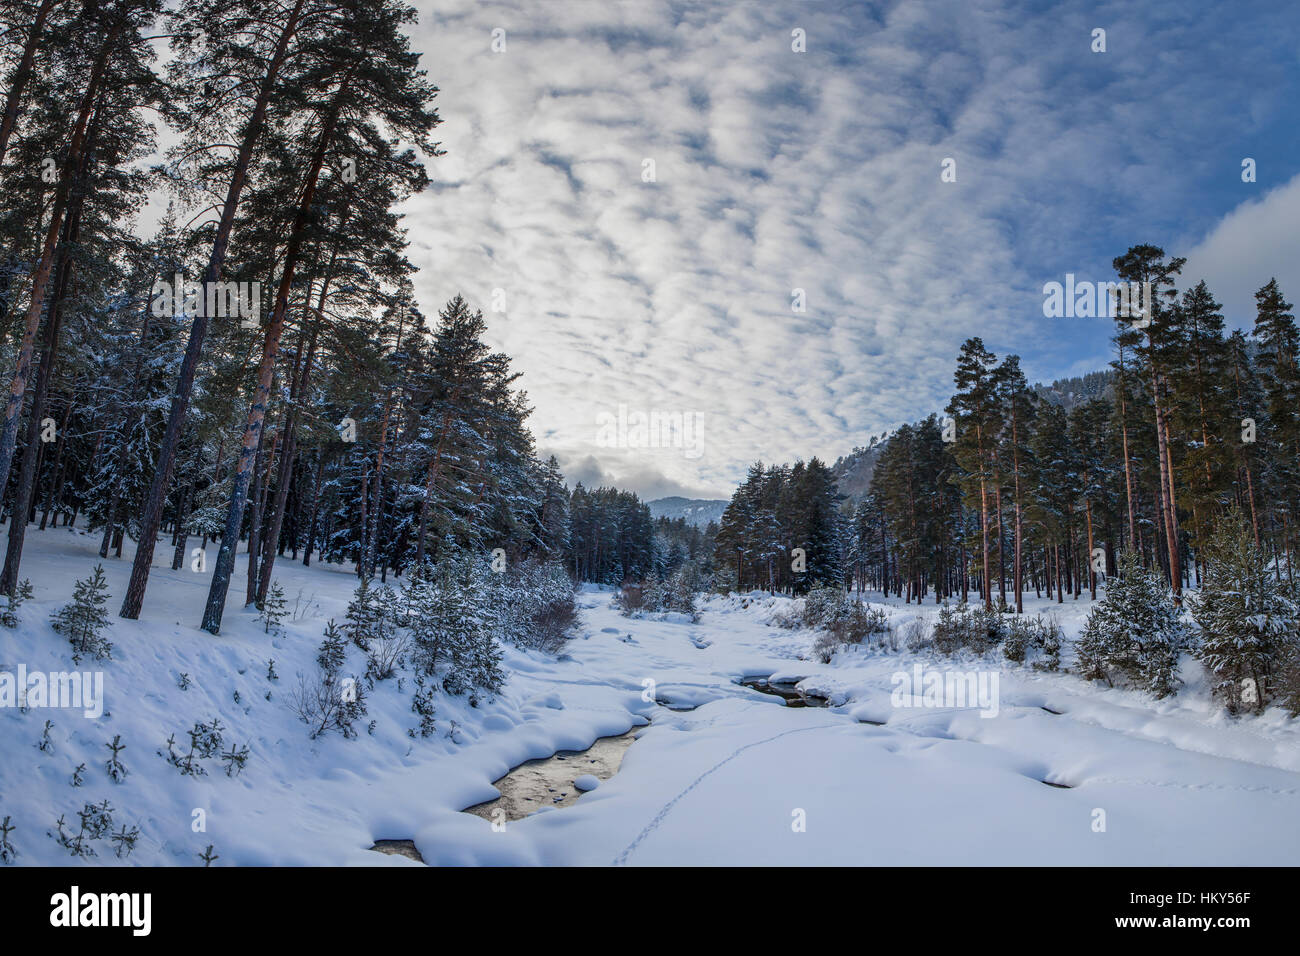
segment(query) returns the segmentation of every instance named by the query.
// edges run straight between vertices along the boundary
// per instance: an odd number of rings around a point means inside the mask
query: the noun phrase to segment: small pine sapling
[[[0,595],[0,625],[12,629],[18,626],[21,619],[18,612],[22,604],[33,596],[33,589],[30,580],[25,580],[14,590],[13,594]]]
[[[9,834],[16,828],[10,822],[10,816],[6,815],[0,825],[0,862],[7,864],[11,863],[18,855],[9,838]]]
[[[61,846],[68,850],[71,855],[84,858],[96,856],[96,852],[91,845],[91,841],[101,839],[112,832],[112,808],[106,800],[99,804],[86,803],[79,813],[79,831],[74,834],[63,829],[69,825],[62,814],[56,823],[57,834],[50,834]]]
[[[214,845],[210,844],[203,853],[198,854],[199,858],[203,860],[205,868],[211,866],[212,862],[220,858],[219,855],[213,854]]]
[[[124,825],[119,831],[113,834],[111,838],[114,845],[116,857],[120,859],[124,854],[129,857],[140,835],[139,827],[134,826],[128,831]]]
[[[75,769],[72,777],[71,784],[74,787],[81,787],[84,781],[84,774],[86,771],[86,766],[84,762]]]
[[[127,775],[127,770],[121,762],[119,756],[121,751],[125,749],[125,745],[120,743],[120,734],[115,736],[112,742],[105,745],[111,752],[111,756],[106,763],[106,770],[111,779],[120,784]]]
[[[47,719],[45,722],[42,733],[42,738],[36,746],[41,752],[48,753],[53,753],[53,743],[50,737],[50,732],[53,728],[53,722]]]
[[[225,769],[227,777],[237,776],[243,769],[249,754],[248,746],[236,749],[233,744],[230,750],[221,754],[221,758],[225,764]]]
[[[82,655],[88,655],[97,660],[111,659],[112,644],[103,633],[110,624],[107,612],[108,589],[102,565],[97,564],[89,577],[75,582],[73,600],[54,615],[52,625],[55,630],[68,638],[72,646],[74,662],[79,661]]]
[[[259,618],[264,624],[264,633],[279,635],[283,634],[282,620],[288,615],[284,593],[278,582],[273,582],[270,587],[266,596],[258,605]]]

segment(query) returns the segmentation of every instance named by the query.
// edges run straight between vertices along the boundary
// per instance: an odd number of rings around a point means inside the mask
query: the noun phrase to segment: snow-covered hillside
[[[76,710],[0,709],[0,819],[9,816],[18,865],[75,862],[51,835],[61,814],[75,831],[78,810],[109,800],[114,827],[140,828],[135,851],[121,862],[106,837],[86,864],[202,865],[198,855],[212,844],[217,865],[288,864],[419,865],[367,849],[377,840],[412,840],[428,864],[1290,864],[1300,850],[1300,724],[1279,712],[1231,720],[1210,700],[1189,660],[1180,695],[1163,701],[1054,674],[974,658],[949,660],[863,647],[841,652],[827,665],[809,658],[813,634],[771,624],[789,600],[758,595],[708,598],[699,618],[627,619],[612,608],[610,591],[584,589],[576,636],[558,657],[507,647],[504,692],[475,708],[465,699],[439,694],[434,737],[410,737],[412,678],[378,683],[354,740],[331,734],[312,741],[287,704],[298,673],[312,673],[326,619],[341,618],[356,581],[347,568],[279,562],[276,577],[300,612],[279,639],[265,635],[252,610],[230,610],[219,637],[197,630],[208,574],[156,567],[141,621],[115,617],[129,565],[108,559],[113,660],[103,663],[105,712],[95,719]],[[71,671],[71,649],[47,621],[96,562],[98,538],[62,530],[31,533],[23,570],[36,587],[17,630],[0,629],[0,672]],[[496,796],[492,782],[525,760],[574,749],[643,725],[617,773],[572,803],[499,826],[462,810]],[[895,675],[917,667],[997,673],[997,716],[981,716],[980,707],[897,707]],[[243,772],[228,777],[218,756],[201,761],[206,775],[184,776],[164,758],[170,734],[187,750],[187,730],[217,718],[225,749],[249,747]],[[737,682],[746,676],[799,681],[803,692],[827,698],[830,706],[798,708]],[[1078,634],[1088,601],[1028,608],[1059,612],[1066,636]],[[104,768],[117,734],[128,777],[115,784]],[[885,606],[896,627],[935,608]],[[345,672],[362,673],[360,653],[352,648]],[[38,748],[47,719],[52,747]]]

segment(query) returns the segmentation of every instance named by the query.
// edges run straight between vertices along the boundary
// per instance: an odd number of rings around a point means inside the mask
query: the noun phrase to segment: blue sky
[[[1206,279],[1234,326],[1251,323],[1254,291],[1275,274],[1292,302],[1300,299],[1300,12],[1293,4],[920,2],[891,4],[824,2],[663,3],[652,0],[538,0],[508,3],[420,2],[415,44],[440,94],[442,157],[429,163],[434,186],[408,205],[408,223],[421,303],[430,313],[458,291],[484,309],[493,345],[511,354],[535,409],[532,424],[541,452],[556,454],[570,479],[628,487],[644,495],[725,496],[750,462],[838,456],[876,435],[940,409],[950,395],[953,359],[963,339],[978,334],[995,353],[1018,352],[1032,381],[1101,369],[1109,359],[1109,320],[1043,318],[1042,286],[1071,272],[1081,279],[1111,280],[1110,260],[1135,243],[1150,242],[1189,259],[1185,279]],[[609,447],[598,426],[620,409],[699,416],[699,454],[680,448]],[[1245,157],[1256,160],[1256,183],[1241,182]],[[941,163],[955,159],[956,182],[941,182]],[[804,289],[806,312],[792,311],[793,289]],[[1091,51],[1098,28],[1106,30],[1106,52]],[[792,50],[796,29],[806,35],[806,53]],[[643,182],[645,160],[654,160],[655,182]]]

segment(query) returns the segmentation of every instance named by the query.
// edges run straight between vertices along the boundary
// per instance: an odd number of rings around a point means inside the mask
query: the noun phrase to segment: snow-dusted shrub
[[[11,863],[18,855],[9,838],[9,834],[16,828],[10,823],[11,817],[6,815],[0,825],[0,862],[7,864]]]
[[[953,605],[945,601],[941,606],[932,630],[931,641],[935,649],[946,655],[951,655],[962,649],[969,649],[976,653],[982,653],[1003,642],[1006,626],[1003,615],[982,605],[973,605],[965,602]]]
[[[408,736],[414,738],[418,732],[421,737],[429,737],[436,731],[435,716],[436,710],[434,702],[434,689],[429,686],[422,675],[417,674],[415,678],[416,688],[412,701],[411,709],[419,718],[419,725],[415,728],[408,730]]]
[[[1214,678],[1213,693],[1225,702],[1230,714],[1245,710],[1262,711],[1275,697],[1287,661],[1295,656],[1300,609],[1269,567],[1267,557],[1255,543],[1252,528],[1239,512],[1224,515],[1205,549],[1206,572],[1198,592],[1188,597],[1188,605],[1201,633],[1197,657]]]
[[[928,621],[925,617],[918,616],[908,621],[901,630],[902,642],[905,649],[912,652],[923,650],[931,646],[931,629]]]
[[[522,647],[532,647],[553,653],[558,651],[568,639],[570,629],[577,621],[576,591],[574,583],[562,566],[557,563],[544,563],[530,560],[496,576],[498,590],[508,612],[501,638]]]
[[[819,588],[809,591],[804,600],[801,622],[804,627],[815,628],[824,626],[842,613],[847,599],[843,591],[832,588]]]
[[[644,608],[643,593],[643,583],[626,580],[620,587],[614,598],[614,604],[626,616]]]
[[[327,623],[322,643],[319,648],[316,660],[318,666],[324,674],[331,677],[336,676],[346,659],[347,642],[343,633],[331,618]]]
[[[206,775],[206,769],[197,761],[218,756],[221,752],[223,740],[222,727],[218,718],[214,718],[210,723],[196,722],[193,728],[187,732],[190,739],[190,747],[188,752],[182,753],[175,749],[175,734],[171,735],[167,741],[168,754],[159,753],[183,775],[196,776]]]
[[[1111,684],[1120,675],[1160,699],[1176,693],[1178,656],[1187,646],[1188,631],[1173,600],[1173,593],[1158,570],[1144,568],[1137,553],[1127,552],[1120,559],[1118,576],[1108,579],[1104,598],[1090,612],[1075,649],[1080,673],[1087,679],[1104,679]]]
[[[338,730],[346,739],[357,736],[352,722],[365,715],[366,708],[363,691],[359,682],[351,678],[343,679],[322,672],[312,677],[299,674],[297,687],[289,692],[289,707],[298,718],[309,726],[311,739],[315,739],[332,730]]]
[[[311,676],[299,674],[297,687],[290,691],[288,705],[291,711],[311,728],[310,737],[314,739],[332,730],[338,730],[346,739],[357,736],[352,723],[366,714],[366,704],[364,694],[359,682],[353,677],[343,678],[340,673],[346,660],[348,637],[331,619],[326,626],[324,637],[316,658],[318,673]]]
[[[88,655],[97,660],[111,659],[112,645],[103,633],[110,624],[106,610],[108,590],[102,565],[97,564],[89,577],[76,582],[72,601],[55,613],[52,622],[53,629],[68,638],[73,650],[73,661],[79,661],[82,655]]]
[[[73,856],[85,858],[97,855],[90,843],[110,835],[112,831],[112,809],[108,801],[97,804],[87,803],[77,814],[79,821],[79,829],[75,832],[64,828],[69,826],[63,814],[56,822],[57,833],[49,833],[53,838]]]
[[[389,637],[371,639],[365,652],[367,661],[366,676],[373,681],[380,681],[393,678],[404,665],[406,655],[410,645],[409,639],[405,631],[397,630]]]
[[[664,585],[664,609],[690,615],[693,621],[698,619],[697,596],[703,588],[703,577],[697,566],[689,562],[682,565],[667,578]]]
[[[1058,669],[1062,634],[1059,623],[1050,616],[1029,617],[1021,615],[1003,615],[1000,624],[1003,633],[1002,644],[1003,655],[1010,661],[1017,663],[1032,662],[1036,669],[1054,671]]]
[[[651,613],[678,612],[690,615],[693,621],[698,619],[697,596],[701,588],[702,576],[694,565],[686,564],[665,578],[651,573],[639,583],[625,585],[615,599],[617,605],[625,616],[631,616],[639,611]]]

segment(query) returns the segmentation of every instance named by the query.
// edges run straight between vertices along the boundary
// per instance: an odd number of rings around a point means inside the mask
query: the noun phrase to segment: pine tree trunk
[[[31,27],[27,35],[19,62],[14,71],[3,117],[0,121],[0,166],[2,166],[11,137],[15,129],[20,106],[27,82],[32,74],[35,55],[42,42],[45,23],[50,12],[56,4],[56,0],[41,0]]]
[[[1181,603],[1181,578],[1178,548],[1178,537],[1171,454],[1166,427],[1166,416],[1161,400],[1160,377],[1153,371],[1153,401],[1155,409],[1160,475],[1163,492],[1162,505],[1164,512],[1165,531],[1169,560],[1169,575],[1176,605]]]
[[[266,495],[271,471],[276,458],[277,449],[284,421],[274,433],[269,455],[265,451],[263,432],[254,463],[251,498],[251,511],[249,525],[246,573],[246,605],[255,604],[259,562],[262,550],[262,523],[263,505]]]
[[[140,537],[120,616],[129,619],[138,619],[142,606],[162,514],[173,471],[209,319],[204,295],[192,320],[188,339],[160,448],[153,478],[142,515]],[[296,32],[305,0],[295,0],[268,65],[240,145],[204,277],[204,289],[220,279],[237,209],[256,142],[261,135],[269,102],[288,51],[289,42]]]
[[[1085,498],[1085,511],[1087,531],[1087,563],[1089,579],[1090,600],[1096,601],[1096,574],[1093,565],[1093,552],[1094,548],[1093,527],[1090,499]]]
[[[0,488],[7,486],[16,448],[17,435],[35,347],[35,339],[41,319],[54,262],[58,238],[62,231],[73,185],[81,165],[90,119],[111,54],[125,26],[125,20],[119,16],[105,38],[94,61],[73,128],[67,155],[60,175],[50,219],[33,279],[30,300],[6,406],[3,428],[0,432]]]
[[[192,482],[180,502],[178,512],[175,547],[172,564],[172,570],[180,570],[183,564],[189,534],[186,525],[196,486]]]
[[[269,589],[276,555],[275,550],[279,541],[297,447],[298,403],[302,401],[310,380],[310,373],[314,361],[319,323],[319,318],[311,324],[305,359],[290,388],[290,405],[286,416],[284,446],[281,452],[279,472],[277,476],[276,494],[271,509],[261,570],[256,595],[257,602],[264,601]],[[323,307],[329,281],[327,277],[318,296],[317,316]]]
[[[322,495],[322,484],[325,455],[323,449],[317,453],[317,464],[313,486],[311,507],[304,552],[303,565],[309,567],[315,543],[319,506]]]
[[[70,247],[78,241],[83,197],[79,190],[71,200],[61,242],[60,259],[50,304],[44,325],[40,360],[28,415],[26,442],[20,462],[18,478],[3,570],[0,574],[0,592],[12,596],[17,585],[28,516],[34,505],[38,455],[42,449],[42,423],[63,317],[63,306],[76,268]],[[93,121],[87,137],[87,153],[93,146],[97,123]],[[84,174],[85,165],[84,161],[76,172],[79,181]]]
[[[323,124],[316,149],[309,167],[300,203],[281,267],[282,275],[274,309],[267,326],[255,397],[250,410],[238,458],[226,526],[227,534],[237,542],[239,529],[247,502],[247,489],[256,448],[260,439],[267,404],[269,400],[275,363],[293,281],[320,175],[350,83],[350,75],[343,79]],[[212,633],[218,634],[234,562],[234,545],[223,536],[207,604],[201,626]]]

